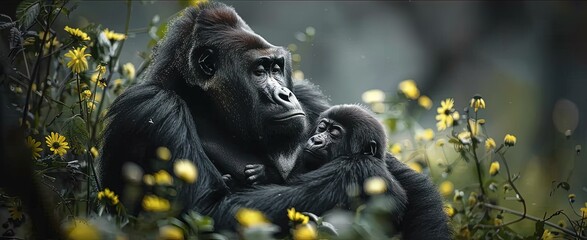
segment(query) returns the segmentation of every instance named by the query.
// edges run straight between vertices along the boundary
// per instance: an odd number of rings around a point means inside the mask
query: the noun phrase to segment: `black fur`
[[[159,145],[171,149],[172,159],[189,159],[198,167],[199,175],[196,183],[179,189],[179,199],[185,203],[185,207],[212,216],[219,227],[234,227],[232,214],[237,206],[242,205],[264,210],[270,218],[278,222],[284,222],[287,206],[320,214],[334,207],[338,203],[349,204],[341,188],[351,181],[359,182],[372,175],[380,175],[390,182],[393,174],[405,189],[408,199],[406,215],[400,225],[407,236],[425,236],[436,239],[449,238],[440,199],[433,185],[423,176],[417,175],[395,159],[386,158],[391,176],[380,159],[343,159],[331,162],[318,171],[308,173],[303,181],[286,186],[262,186],[254,190],[231,195],[221,176],[227,172],[241,178],[246,164],[265,164],[276,178],[285,176],[278,160],[280,156],[295,156],[297,146],[307,138],[306,124],[315,122],[319,114],[328,108],[327,100],[311,83],[304,81],[292,83],[290,55],[282,48],[273,46],[254,33],[231,8],[219,3],[210,3],[187,9],[169,27],[168,33],[155,50],[152,64],[146,73],[144,83],[131,87],[115,100],[108,113],[108,129],[104,132],[100,167],[101,186],[110,188],[121,195],[121,201],[130,209],[141,200],[125,195],[126,184],[121,170],[124,163],[129,161],[138,164],[148,173],[154,170],[150,164],[155,157],[154,151]],[[306,115],[304,120],[281,126],[267,126],[264,117],[272,117],[271,112],[279,112],[284,106],[275,105],[270,93],[282,87],[292,89]],[[274,81],[262,86],[254,85],[249,65],[249,53],[262,54],[255,49],[270,50],[281,57],[283,73]],[[201,57],[209,53],[211,58]]]

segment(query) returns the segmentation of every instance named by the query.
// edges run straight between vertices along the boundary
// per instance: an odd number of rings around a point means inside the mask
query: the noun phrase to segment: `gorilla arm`
[[[388,203],[393,210],[394,222],[399,222],[407,204],[407,199],[403,188],[397,184],[382,160],[366,155],[343,157],[332,161],[314,171],[304,174],[286,186],[276,185],[269,185],[257,186],[248,191],[240,192],[233,194],[226,199],[227,204],[221,204],[219,210],[214,215],[216,227],[220,229],[226,228],[230,229],[236,227],[236,222],[233,216],[239,208],[246,207],[260,210],[274,223],[278,225],[283,229],[288,229],[287,209],[293,207],[300,211],[310,212],[320,215],[336,207],[340,207],[350,210],[352,198],[347,195],[347,186],[355,186],[362,187],[365,180],[374,176],[378,176],[384,179],[387,184],[387,190],[384,194],[388,196]],[[368,197],[362,190],[360,196],[364,200]]]

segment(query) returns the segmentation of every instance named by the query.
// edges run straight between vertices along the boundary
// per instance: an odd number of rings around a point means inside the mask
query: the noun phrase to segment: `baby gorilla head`
[[[382,125],[369,110],[361,106],[344,104],[333,106],[321,114],[313,136],[310,137],[304,147],[305,156],[302,160],[308,170],[315,169],[332,160],[341,156],[362,155],[370,155],[376,158],[382,158],[384,154],[386,142],[386,136]]]

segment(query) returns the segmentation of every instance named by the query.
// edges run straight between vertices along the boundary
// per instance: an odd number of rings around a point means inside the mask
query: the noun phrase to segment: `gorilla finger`
[[[258,176],[256,175],[251,175],[253,176],[250,176],[246,179],[250,182],[255,182],[257,180]]]
[[[245,170],[245,175],[253,175],[258,173],[260,171],[257,169],[247,169],[249,170]]]

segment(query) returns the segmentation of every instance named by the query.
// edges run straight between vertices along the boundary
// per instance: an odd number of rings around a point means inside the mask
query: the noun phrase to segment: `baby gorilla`
[[[304,152],[296,161],[296,165],[284,185],[269,181],[268,184],[257,184],[235,192],[227,198],[236,208],[226,210],[234,212],[237,207],[250,207],[252,203],[268,202],[264,204],[253,205],[269,216],[282,216],[271,221],[282,227],[287,227],[286,209],[290,207],[320,215],[326,213],[329,209],[338,208],[349,210],[353,210],[356,196],[364,201],[369,199],[370,195],[362,188],[365,181],[374,177],[382,179],[387,187],[382,195],[386,196],[384,200],[391,210],[390,219],[395,226],[399,225],[406,209],[407,199],[406,192],[389,171],[383,157],[385,153],[386,137],[383,126],[370,111],[358,105],[337,105],[328,109],[321,114],[313,134],[303,146]],[[258,180],[258,176],[262,176],[262,171],[256,171],[256,175],[250,175]],[[230,226],[235,223],[222,223]]]
[[[330,107],[319,116],[319,121],[313,130],[313,134],[306,143],[302,145],[303,152],[296,160],[296,164],[289,175],[286,181],[290,182],[301,174],[317,169],[327,163],[339,157],[346,156],[354,156],[369,155],[381,159],[385,152],[386,137],[383,127],[370,111],[358,105],[343,104]],[[271,183],[279,183],[265,175],[263,164],[246,165],[245,174],[247,178],[247,183],[251,185]],[[224,175],[228,178],[231,176]]]

